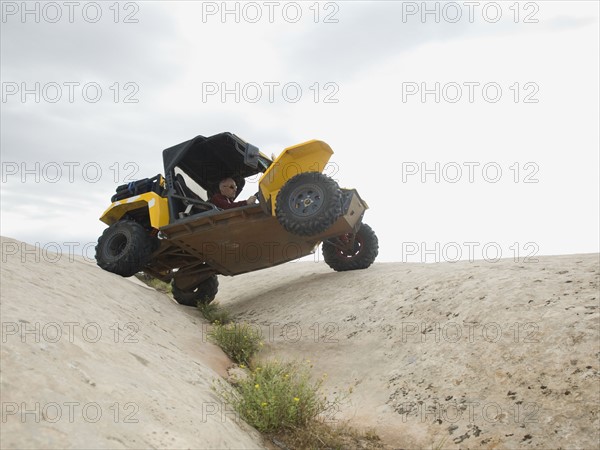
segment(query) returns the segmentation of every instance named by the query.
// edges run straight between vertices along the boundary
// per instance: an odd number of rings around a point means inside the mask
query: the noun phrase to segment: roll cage
[[[230,177],[235,180],[237,187],[236,198],[245,186],[245,178],[263,172],[271,165],[272,161],[260,152],[258,148],[229,132],[225,132],[208,137],[199,136],[163,150],[163,158],[166,186],[166,194],[168,199],[170,220],[172,222],[182,218],[186,210],[189,214],[191,209],[213,210],[217,208],[207,201],[215,193],[219,192],[218,185],[223,178]],[[206,191],[207,198],[203,199],[192,192],[176,169],[182,172]]]

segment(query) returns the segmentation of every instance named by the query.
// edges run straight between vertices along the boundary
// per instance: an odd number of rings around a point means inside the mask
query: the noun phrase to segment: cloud
[[[597,179],[597,5],[540,2],[535,23],[524,23],[525,4],[520,3],[520,22],[514,23],[510,3],[500,3],[504,16],[497,24],[483,20],[480,10],[472,24],[464,17],[460,22],[423,20],[420,13],[402,17],[402,7],[422,2],[320,2],[320,18],[315,24],[311,2],[302,3],[304,17],[296,24],[276,18],[275,23],[223,23],[217,14],[204,23],[201,16],[202,2],[128,2],[139,6],[138,23],[114,23],[110,2],[102,3],[103,19],[95,24],[80,19],[55,23],[14,20],[13,15],[1,26],[2,83],[41,84],[41,102],[29,93],[23,103],[20,92],[2,100],[0,121],[3,170],[30,168],[52,178],[56,163],[63,168],[63,180],[22,183],[19,172],[2,183],[2,230],[20,239],[51,240],[75,235],[92,241],[104,228],[98,219],[118,184],[162,172],[162,150],[192,137],[230,131],[270,153],[312,138],[326,140],[334,150],[340,184],[357,188],[373,208],[366,220],[379,232],[384,251],[393,259],[396,235],[379,179],[385,179],[391,193],[408,197],[419,213],[403,222],[403,239],[422,231],[439,240],[439,216],[431,202],[452,200],[432,191],[437,185],[397,185],[401,161],[502,161],[508,181],[514,161],[540,163],[540,197],[563,190],[578,199],[577,191],[593,191],[592,181]],[[402,103],[401,81],[428,83],[499,82],[505,95],[494,105],[477,96],[476,102],[421,102],[419,94]],[[274,101],[221,100],[221,95],[202,100],[202,82],[226,83],[229,90],[237,83],[297,82],[304,92],[298,104],[286,101],[278,88]],[[532,236],[556,235],[561,223],[548,220],[554,213],[551,201],[537,214],[528,218]],[[510,217],[515,209],[506,205],[528,205],[526,196],[505,188],[494,204],[502,217]],[[465,224],[479,223],[475,212],[465,211],[461,220],[444,224],[444,233],[473,229]],[[529,93],[524,83],[536,82],[538,105],[513,101],[517,81],[522,99]],[[582,167],[564,179],[553,168],[564,169],[564,149]],[[479,185],[466,184],[457,196],[488,201]],[[83,83],[99,84],[103,92],[97,103],[83,97]],[[582,206],[581,222],[597,226],[597,209]],[[337,83],[336,103],[323,103],[327,81]],[[73,102],[65,98],[64,82],[79,82]],[[63,86],[63,99],[53,104],[51,82]],[[74,182],[66,182],[68,163],[77,163]],[[598,243],[588,231],[576,234],[580,242]],[[94,177],[94,163],[99,165],[103,174],[95,184],[85,177]],[[509,228],[501,222],[489,232],[504,236]],[[320,98],[315,102],[312,87],[318,82]],[[333,11],[336,24],[324,20]],[[125,88],[125,82],[135,83],[134,91]],[[138,102],[124,102],[128,93]]]
[[[595,19],[590,17],[579,17],[567,16],[561,15],[561,16],[551,19],[548,24],[549,28],[557,30],[565,30],[576,29],[586,27],[599,22]]]
[[[280,48],[287,67],[299,78],[317,80],[329,80],[340,82],[354,79],[363,75],[366,70],[427,44],[438,42],[448,43],[457,39],[472,39],[530,33],[544,33],[551,29],[576,29],[598,22],[595,18],[573,15],[553,17],[554,9],[545,3],[541,13],[539,6],[531,10],[521,5],[518,13],[507,3],[501,4],[497,10],[486,3],[479,3],[471,8],[464,2],[338,2],[337,23],[317,23],[293,32],[282,34],[283,44]],[[497,13],[499,20],[494,21]]]
[[[103,19],[96,23],[88,22],[75,13],[73,23],[69,23],[66,7],[62,6],[63,16],[59,22],[51,23],[43,19],[37,24],[34,17],[26,16],[24,21],[18,16],[8,16],[2,26],[2,73],[4,81],[11,78],[24,80],[90,78],[94,80],[142,76],[150,73],[155,77],[169,76],[174,66],[182,63],[169,58],[169,42],[174,42],[177,32],[172,19],[160,6],[150,2],[140,3],[139,11],[135,16],[139,23],[114,23],[108,3],[101,3]],[[39,7],[43,2],[34,2]]]

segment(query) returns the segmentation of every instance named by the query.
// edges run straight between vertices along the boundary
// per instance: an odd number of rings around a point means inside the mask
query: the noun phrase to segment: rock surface
[[[273,268],[263,272],[222,279],[218,300],[240,319],[260,326],[265,340],[264,357],[310,359],[317,377],[324,372],[329,376],[325,386],[333,393],[354,387],[348,401],[332,419],[351,419],[354,425],[375,427],[388,444],[401,448],[490,448],[598,448],[600,391],[599,362],[599,254],[537,257],[538,261],[514,262],[511,258],[494,263],[482,261],[432,264],[381,263],[363,271],[335,273],[322,263],[294,263]]]
[[[316,379],[326,372],[325,390],[332,395],[353,391],[329,420],[347,420],[361,428],[374,427],[389,448],[598,448],[600,391],[599,254],[542,257],[526,263],[509,260],[431,264],[381,263],[363,271],[335,273],[323,263],[294,263],[232,278],[221,277],[217,300],[239,319],[259,326],[265,339],[261,359],[310,359]],[[230,362],[219,349],[207,342],[207,326],[196,309],[178,306],[167,297],[135,282],[104,272],[89,262],[45,255],[21,242],[2,238],[0,314],[2,318],[1,377],[2,426],[0,448],[263,448],[262,437],[236,417],[211,389],[213,380],[227,378]]]
[[[195,309],[178,306],[168,297],[144,286],[101,270],[96,266],[81,260],[69,261],[68,255],[45,254],[21,242],[2,238],[1,293],[2,342],[1,347],[1,392],[2,414],[0,449],[41,448],[45,449],[124,448],[264,448],[260,435],[237,418],[211,389],[213,380],[225,375],[229,361],[219,348],[200,339],[207,325]]]

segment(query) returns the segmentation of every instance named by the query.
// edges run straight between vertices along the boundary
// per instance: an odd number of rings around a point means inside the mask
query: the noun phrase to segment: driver
[[[209,201],[221,209],[229,209],[254,204],[257,199],[254,195],[245,200],[234,202],[234,200],[237,194],[237,186],[235,182],[232,178],[228,177],[223,179],[219,183],[219,193],[214,194]]]

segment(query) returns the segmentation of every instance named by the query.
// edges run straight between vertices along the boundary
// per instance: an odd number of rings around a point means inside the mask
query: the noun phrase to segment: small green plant
[[[252,369],[251,360],[262,346],[260,329],[247,324],[223,324],[216,318],[209,335],[223,350],[230,357],[239,364],[244,373],[230,380],[231,385],[215,381],[213,386],[226,402],[232,405],[241,417],[249,424],[265,434],[273,443],[282,448],[327,448],[334,449],[361,448],[367,450],[378,450],[384,448],[374,430],[358,431],[345,422],[338,422],[334,417],[346,395],[338,395],[331,401],[320,393],[320,389],[327,376],[325,373],[317,382],[311,379],[310,370],[313,366],[308,360],[303,362],[289,362],[269,361]],[[348,395],[353,391],[349,388]]]
[[[276,361],[270,361],[260,367],[255,368],[246,379],[240,381],[233,392],[222,392],[227,401],[231,403],[241,416],[250,424],[262,432],[274,432],[287,429],[304,427],[319,416],[336,406],[335,402],[328,402],[319,393],[323,379],[313,383],[310,378],[310,367],[296,362],[283,363]]]
[[[333,424],[320,420],[314,420],[307,427],[285,430],[284,432],[272,433],[268,435],[272,441],[280,447],[292,449],[300,448],[305,449],[332,449],[341,450],[350,449],[379,450],[385,448],[379,437],[373,430],[360,431],[351,426],[348,422],[342,422]]]
[[[213,339],[232,360],[240,364],[249,365],[251,359],[258,351],[262,345],[261,339],[262,335],[259,329],[248,324],[231,323],[229,324],[222,324],[216,320],[213,326],[209,333],[209,337]]]
[[[152,287],[158,291],[167,294],[172,295],[172,287],[170,283],[167,283],[162,281],[155,278],[154,278],[147,284]]]
[[[171,284],[162,281],[152,276],[142,272],[140,272],[135,275],[139,280],[143,282],[150,287],[154,288],[156,290],[165,294],[172,295],[172,288]]]
[[[218,302],[214,302],[207,304],[199,303],[198,308],[205,319],[211,323],[228,324],[231,320],[231,316],[230,312],[226,309],[221,307]]]

